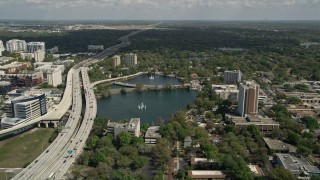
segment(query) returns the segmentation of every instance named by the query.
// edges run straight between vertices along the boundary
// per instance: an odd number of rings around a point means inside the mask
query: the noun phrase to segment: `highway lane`
[[[72,114],[74,113],[70,119],[69,117],[66,127],[65,132],[60,133],[56,140],[51,144],[47,150],[43,153],[32,163],[13,179],[58,179],[62,177],[81,152],[90,133],[97,111],[97,104],[93,89],[93,86],[91,86],[88,74],[88,66],[93,63],[99,62],[118,51],[119,49],[130,45],[129,37],[143,31],[136,31],[122,38],[121,39],[122,43],[107,49],[101,53],[80,63],[71,68],[76,72],[72,72],[73,86],[72,94],[73,98]],[[79,121],[82,108],[78,104],[82,104],[80,88],[79,72],[79,68],[81,68],[81,72],[84,91],[85,91],[86,105],[86,112],[79,127],[77,126]],[[73,149],[77,153],[72,156],[67,156],[66,151]]]
[[[42,171],[47,168],[50,163],[54,162],[55,158],[59,155],[61,150],[65,145],[72,137],[74,130],[78,123],[77,119],[78,121],[80,119],[81,111],[78,110],[82,108],[82,100],[80,84],[79,77],[76,73],[77,71],[79,74],[79,70],[76,70],[74,74],[72,75],[74,80],[73,83],[73,102],[74,106],[72,107],[72,111],[63,131],[62,131],[51,145],[35,160],[15,177],[12,179],[36,179],[32,177],[37,173],[37,172]]]

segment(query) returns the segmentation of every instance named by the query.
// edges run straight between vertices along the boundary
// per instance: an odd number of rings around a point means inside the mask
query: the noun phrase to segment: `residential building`
[[[125,64],[128,68],[129,67],[136,66],[138,62],[137,59],[137,54],[129,53],[131,54],[125,54],[125,60],[124,58]]]
[[[235,85],[212,85],[212,94],[217,96],[224,100],[228,100],[232,102],[233,103],[237,103],[238,101],[238,97],[239,91],[237,86]]]
[[[35,95],[27,97],[21,96],[16,98],[12,100],[9,100],[4,103],[4,110],[6,114],[6,118],[3,119],[1,123],[2,128],[9,128],[21,123],[29,121],[46,114],[47,112],[46,95],[44,94],[38,94],[40,95]]]
[[[44,51],[45,53],[45,42],[28,42],[27,44],[27,48],[28,52],[33,53],[37,51]]]
[[[32,54],[34,54],[34,58],[35,62],[42,62],[45,58],[45,51],[39,50],[37,51],[36,51]]]
[[[26,41],[23,40],[13,39],[6,42],[6,50],[10,52],[22,52],[27,51],[27,45]]]
[[[159,130],[160,130],[160,126],[152,126],[148,128],[145,134],[145,144],[154,145],[156,144],[158,139],[161,139],[161,136]]]
[[[258,112],[258,103],[260,86],[254,81],[248,81],[244,84],[241,83],[239,86],[239,90],[238,109],[238,113],[243,117],[247,115],[247,114],[252,115],[256,115]]]
[[[56,87],[61,84],[62,84],[62,74],[60,69],[50,69],[46,72],[47,76],[47,81],[48,85],[53,85],[51,86]]]
[[[301,158],[293,156],[289,154],[281,153],[276,153],[275,155],[275,159],[278,164],[288,170],[300,179],[306,178],[305,179],[309,178],[313,176],[320,176],[320,171],[317,167],[312,165],[308,160],[302,157]]]
[[[0,56],[2,56],[2,53],[5,49],[3,43],[2,39],[1,41],[0,39]]]
[[[116,67],[121,65],[121,56],[120,55],[116,55],[112,57],[112,63],[113,67]]]
[[[226,114],[226,118],[235,125],[236,129],[237,128],[245,127],[251,125],[256,125],[260,131],[272,131],[276,129],[279,129],[280,125],[279,123],[275,121],[270,118],[264,118],[257,116],[249,116],[245,117],[237,116],[229,114]]]
[[[29,60],[30,61],[34,59],[34,53],[20,53],[20,58],[24,60]]]
[[[95,50],[104,50],[104,45],[88,45],[88,50],[94,51]]]
[[[191,136],[187,136],[186,138],[185,136],[184,143],[184,149],[189,148],[187,147],[191,147],[192,143],[192,139]]]
[[[26,62],[11,62],[13,63],[2,65],[4,66],[0,66],[0,70],[4,71],[7,74],[12,74],[24,69],[27,69],[25,68],[29,67],[30,63]]]
[[[6,74],[2,76],[3,79],[7,81],[10,81],[12,85],[12,87],[26,87],[30,88],[31,87],[36,86],[42,83],[43,79],[43,73],[40,71],[29,71],[25,72],[17,74]]]
[[[224,74],[224,83],[227,84],[236,84],[240,82],[241,82],[241,80],[242,72],[239,70],[235,71],[225,71]]]
[[[0,57],[0,65],[7,63],[10,61],[11,61],[15,58],[11,57]]]
[[[109,121],[107,125],[107,133],[111,133],[114,134],[114,138],[115,137],[122,132],[128,132],[133,135],[137,137],[141,136],[140,135],[140,118],[132,118],[129,123],[123,123],[111,122]]]

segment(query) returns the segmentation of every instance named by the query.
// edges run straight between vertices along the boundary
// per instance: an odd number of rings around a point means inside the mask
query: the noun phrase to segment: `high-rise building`
[[[137,65],[138,61],[137,60],[137,54],[133,54],[132,53],[128,54],[125,54],[125,65],[129,67],[131,67]]]
[[[2,39],[1,41],[0,39],[0,56],[2,56],[2,53],[5,49],[3,43]]]
[[[241,82],[241,78],[242,74],[240,70],[236,70],[238,71],[225,71],[224,74],[224,83],[227,84],[237,84],[237,83]]]
[[[43,51],[45,51],[45,42],[28,42],[27,44],[27,48],[28,52],[33,53],[40,50]]]
[[[7,51],[12,52],[22,52],[27,51],[27,43],[23,40],[13,39],[6,42],[6,47]]]
[[[241,83],[239,87],[239,92],[238,109],[238,113],[243,117],[247,115],[245,114],[256,115],[257,115],[258,111],[258,104],[259,92],[260,86],[254,81],[248,81],[244,84]]]
[[[48,85],[53,85],[51,86],[56,87],[61,84],[62,84],[62,79],[61,70],[57,68],[55,69],[49,69],[47,72],[47,81]]]
[[[113,67],[116,67],[121,65],[121,56],[116,55],[112,57],[112,63]]]
[[[33,53],[34,55],[35,62],[42,62],[45,58],[45,51],[41,50],[37,50],[39,51],[36,51]]]

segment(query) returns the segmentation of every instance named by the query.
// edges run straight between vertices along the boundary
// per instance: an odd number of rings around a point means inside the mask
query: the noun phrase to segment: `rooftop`
[[[189,171],[188,172],[188,176],[192,178],[199,179],[206,179],[210,178],[215,179],[224,179],[225,177],[225,173],[224,175],[221,171],[217,171],[201,170],[191,170]]]
[[[288,151],[289,149],[289,148],[286,144],[279,140],[267,138],[265,138],[267,137],[263,138],[268,147],[273,150],[282,151]]]
[[[161,136],[159,132],[160,126],[152,126],[148,128],[146,134],[145,133],[145,138],[161,138]]]
[[[300,158],[289,155],[291,154],[277,153],[276,155],[281,162],[284,167],[285,168],[291,171],[296,172],[306,171],[309,173],[320,174],[320,170],[315,166],[314,166],[304,158]]]

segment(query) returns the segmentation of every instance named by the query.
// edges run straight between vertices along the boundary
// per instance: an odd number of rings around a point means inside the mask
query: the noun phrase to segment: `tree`
[[[297,179],[292,173],[284,168],[280,167],[278,167],[274,168],[274,169],[270,171],[269,176],[271,180],[292,180]]]
[[[125,156],[121,156],[116,162],[116,163],[119,167],[124,168],[129,167],[132,162],[132,161],[129,157]]]
[[[117,135],[117,140],[118,144],[120,147],[126,145],[130,144],[130,143],[132,139],[132,135],[128,132],[121,132],[121,133]]]
[[[302,104],[302,100],[298,97],[294,97],[296,96],[288,98],[288,103],[291,104],[296,104],[294,105]]]
[[[98,151],[92,158],[93,159],[91,159],[94,164],[98,165],[100,161],[101,162],[105,162],[107,158],[106,157],[103,153]]]
[[[309,116],[305,116],[307,117],[303,117],[301,120],[306,126],[307,128],[312,129],[319,129],[319,124],[317,120],[317,119],[314,118]]]
[[[136,179],[133,174],[129,171],[121,170],[116,170],[118,171],[113,171],[112,174],[112,179],[115,180],[136,180]]]
[[[245,179],[247,180],[254,179],[254,175],[250,170],[243,158],[239,156],[235,155],[224,155],[220,164],[222,167],[222,168],[226,170],[227,174],[236,179]]]
[[[99,139],[99,137],[95,135],[96,136],[93,136],[88,144],[88,148],[91,149],[95,148],[97,143]]]
[[[147,159],[145,157],[141,156],[137,156],[133,158],[133,166],[137,169],[141,168],[147,163]]]
[[[298,145],[297,148],[297,153],[305,156],[310,156],[308,155],[312,154],[312,152],[313,150],[309,148],[304,146],[305,145]]]

